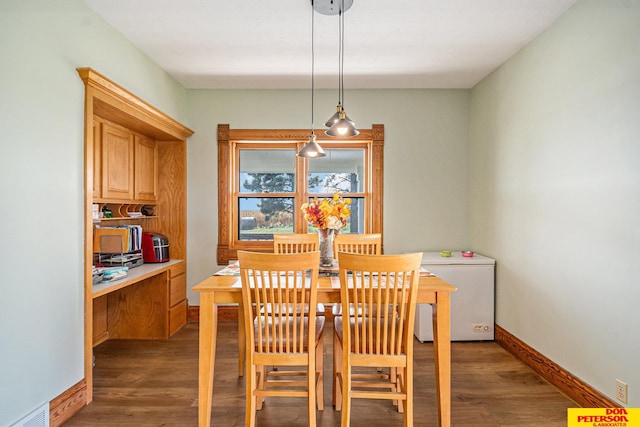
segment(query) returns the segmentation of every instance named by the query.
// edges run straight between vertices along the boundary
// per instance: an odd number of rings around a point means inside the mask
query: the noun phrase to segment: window
[[[358,137],[342,140],[318,135],[318,139],[327,154],[325,158],[307,159],[295,156],[308,140],[308,130],[231,130],[228,125],[218,125],[219,228],[217,261],[221,265],[236,257],[236,250],[271,251],[273,246],[273,234],[314,232],[305,220],[299,206],[314,197],[330,197],[336,191],[352,200],[352,213],[342,233],[382,233],[382,170],[384,132],[383,125],[373,125],[372,130],[362,130]]]

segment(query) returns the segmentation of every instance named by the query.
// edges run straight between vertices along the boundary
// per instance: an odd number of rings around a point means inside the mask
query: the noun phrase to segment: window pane
[[[365,233],[365,202],[364,198],[351,198],[351,214],[347,221],[347,226],[340,231],[343,233],[347,233],[360,234]]]
[[[273,234],[288,233],[294,233],[293,209],[294,203],[294,198],[241,198],[238,200],[239,222],[238,227],[239,233],[238,240],[273,240]]]
[[[345,227],[339,230],[341,234],[361,234],[365,233],[365,202],[364,198],[351,198],[351,206],[350,204],[351,214],[347,219]],[[315,228],[309,225],[307,231],[311,233],[317,232]]]
[[[364,184],[364,149],[325,149],[326,157],[309,159],[309,193],[333,193],[334,191],[345,192],[363,192]]]
[[[245,193],[256,193],[295,192],[295,169],[294,171],[295,151],[292,149],[276,149],[262,150],[242,149],[239,154],[240,165],[239,178],[240,192]]]

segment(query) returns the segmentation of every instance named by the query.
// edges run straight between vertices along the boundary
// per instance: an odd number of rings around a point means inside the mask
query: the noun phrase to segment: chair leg
[[[394,367],[390,367],[389,372],[389,381],[391,385],[391,391],[400,392],[400,384],[399,380],[400,375],[398,373],[398,369]],[[398,412],[402,413],[403,411],[402,402],[399,400],[392,400],[393,405],[397,407]]]
[[[309,427],[316,427],[316,365],[315,358],[316,356],[314,352],[313,357],[309,357],[309,365],[307,368],[307,377],[308,399],[307,406],[308,404],[308,423]]]
[[[395,391],[401,392],[404,388],[405,380],[405,372],[403,368],[393,368],[395,375],[395,381],[394,379],[395,386]],[[398,408],[398,412],[403,413],[404,411],[404,401],[397,400],[397,404]]]
[[[407,367],[402,370],[403,374],[403,382],[406,395],[404,417],[404,423],[405,427],[413,427],[413,373],[411,367]]]
[[[342,347],[336,333],[334,331],[333,360],[333,380],[332,389],[333,393],[332,399],[332,403],[334,406],[336,411],[340,411],[342,407],[342,395],[341,390],[342,386],[341,382],[342,370]]]
[[[265,388],[265,384],[267,372],[267,369],[265,365],[256,366],[256,387],[258,390],[262,390]],[[256,397],[256,410],[262,410],[263,405],[264,401],[264,397]]]
[[[324,353],[324,335],[322,335],[316,345],[316,375],[315,377],[316,387],[317,409],[321,411],[324,409],[324,395],[323,391],[324,383],[323,369],[324,365],[323,361]]]
[[[246,397],[245,422],[245,426],[250,427],[255,427],[256,421],[256,396],[252,395],[256,387],[256,367],[247,360],[246,371]]]
[[[342,387],[341,394],[342,392],[342,414],[341,427],[350,427],[350,422],[351,402],[350,393],[352,386],[352,378],[351,368],[347,363],[342,366],[340,382]]]

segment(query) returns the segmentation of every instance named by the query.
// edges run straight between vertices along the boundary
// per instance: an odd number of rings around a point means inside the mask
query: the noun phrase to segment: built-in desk
[[[184,260],[172,260],[166,263],[146,264],[130,269],[127,277],[111,282],[99,283],[93,286],[93,347],[109,339],[161,339],[169,337],[186,324],[187,309],[186,292],[186,264]]]

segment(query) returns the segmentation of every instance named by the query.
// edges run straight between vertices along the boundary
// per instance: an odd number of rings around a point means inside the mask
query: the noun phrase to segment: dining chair
[[[382,249],[382,237],[380,233],[373,233],[369,234],[338,234],[334,239],[334,253],[337,257],[340,252],[381,255]]]
[[[413,335],[420,266],[422,253],[395,255],[369,255],[340,253],[339,270],[341,293],[341,302],[344,312],[352,305],[365,308],[360,310],[354,310],[352,316],[339,316],[334,319],[334,365],[336,369],[336,410],[342,410],[342,427],[350,426],[351,402],[352,398],[390,399],[397,403],[399,411],[404,412],[404,426],[413,426]],[[370,369],[371,374],[361,372],[361,368]],[[380,367],[390,369],[384,372],[377,371]]]
[[[350,253],[365,254],[380,255],[382,246],[382,237],[380,233],[374,233],[372,234],[338,234],[334,240],[334,253],[339,262],[339,253]],[[332,314],[335,316],[342,316],[342,308],[340,304],[335,304],[332,309]]]
[[[348,253],[371,254],[380,255],[382,250],[382,235],[379,233],[372,233],[368,234],[338,234],[334,239],[334,253],[337,260],[341,252]],[[333,387],[332,404],[336,406],[336,387],[335,383],[336,367],[334,363],[333,370]],[[342,316],[342,308],[341,304],[334,304],[332,308],[332,313],[333,317]],[[353,306],[350,306],[350,315],[353,315]]]
[[[313,234],[309,233],[297,233],[293,234],[273,234],[274,248],[274,253],[299,253],[319,250],[319,237],[317,233]]]
[[[247,328],[246,339],[246,426],[255,426],[256,411],[262,408],[265,396],[307,397],[309,426],[316,426],[316,400],[319,410],[323,410],[323,339],[324,317],[316,316],[319,255],[318,251],[295,254],[278,254],[238,251],[242,289],[244,322]],[[310,308],[305,316],[299,308],[291,311],[290,307],[300,307],[306,305]],[[268,372],[266,367],[271,365],[289,369]]]
[[[274,253],[301,253],[315,251],[319,251],[319,238],[318,234],[302,233],[298,233],[294,234],[273,234],[274,248]],[[316,311],[317,315],[325,315],[325,309],[324,304],[318,303],[316,306]],[[308,306],[304,305],[305,313],[308,313]]]

